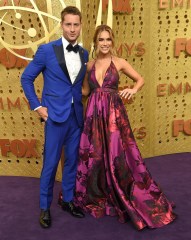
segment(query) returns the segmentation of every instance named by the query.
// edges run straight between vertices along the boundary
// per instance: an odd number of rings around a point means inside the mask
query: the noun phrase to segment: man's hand
[[[48,117],[48,111],[46,107],[41,107],[36,110],[36,111],[39,115],[44,121],[47,121]]]

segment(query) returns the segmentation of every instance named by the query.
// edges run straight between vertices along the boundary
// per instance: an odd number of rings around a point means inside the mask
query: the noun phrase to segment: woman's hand
[[[127,97],[128,101],[136,92],[137,94],[137,89],[133,88],[134,89],[127,88],[126,89],[119,91],[119,95],[123,98],[124,96],[125,100]]]

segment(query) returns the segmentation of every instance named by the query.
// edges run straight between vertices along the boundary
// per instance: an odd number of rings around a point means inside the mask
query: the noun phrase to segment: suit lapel
[[[60,45],[53,45],[53,46],[55,53],[56,57],[61,68],[69,80],[71,83],[71,81],[67,68],[65,59],[64,54],[63,46],[62,44]]]
[[[75,84],[78,80],[80,77],[82,70],[83,72],[84,64],[84,52],[83,48],[80,47],[79,49],[79,53],[81,61],[81,67],[79,72],[73,84]]]

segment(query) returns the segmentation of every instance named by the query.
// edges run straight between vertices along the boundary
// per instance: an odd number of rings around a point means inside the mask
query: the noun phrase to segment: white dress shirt
[[[80,70],[81,66],[81,62],[79,52],[76,53],[72,51],[69,52],[66,48],[68,46],[69,42],[63,37],[62,38],[63,47],[64,49],[64,53],[66,64],[70,78],[72,83],[74,83],[75,80]],[[76,42],[73,46],[74,46],[78,43]]]

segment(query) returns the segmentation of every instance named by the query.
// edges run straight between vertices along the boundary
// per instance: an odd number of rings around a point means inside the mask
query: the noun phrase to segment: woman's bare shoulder
[[[119,71],[123,68],[124,65],[127,61],[125,59],[115,56],[113,56],[112,59],[115,65]]]
[[[125,59],[117,56],[113,56],[112,58],[114,61],[119,63],[120,64],[124,64],[122,63],[127,62]]]

